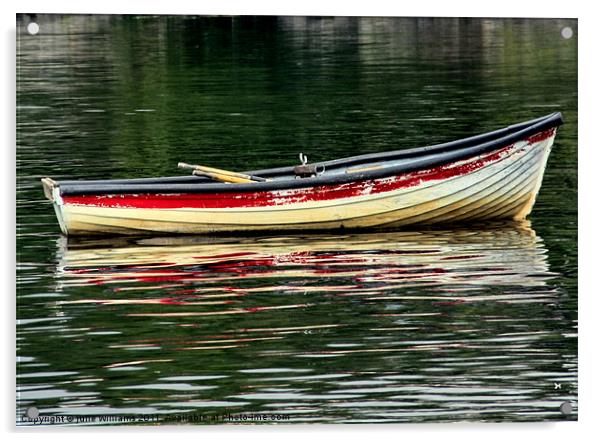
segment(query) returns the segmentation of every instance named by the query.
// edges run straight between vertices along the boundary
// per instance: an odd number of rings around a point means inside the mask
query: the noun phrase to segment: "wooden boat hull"
[[[410,225],[450,223],[498,219],[525,219],[531,211],[540,187],[556,132],[554,125],[477,155],[433,166],[375,178],[359,173],[357,179],[346,182],[324,182],[317,186],[311,178],[305,179],[307,186],[296,184],[296,188],[269,188],[269,183],[253,184],[252,190],[237,191],[237,183],[216,192],[165,192],[142,192],[132,190],[124,193],[85,191],[86,187],[78,194],[62,194],[58,185],[45,185],[54,206],[63,233],[71,235],[94,234],[138,234],[151,232],[189,234],[286,230],[320,230],[393,228]]]

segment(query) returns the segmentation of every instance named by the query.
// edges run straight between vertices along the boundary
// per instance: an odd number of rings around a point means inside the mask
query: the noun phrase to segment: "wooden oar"
[[[358,173],[375,170],[383,168],[383,166],[381,165],[377,165],[375,166],[374,166],[350,168],[346,170],[346,173]]]
[[[215,173],[204,172],[199,170],[193,170],[192,174],[196,176],[207,177],[213,180],[228,183],[254,183],[258,182],[253,180],[240,178],[228,175],[219,174]]]
[[[177,164],[179,168],[192,169],[194,174],[198,176],[205,176],[215,180],[218,180],[224,182],[239,183],[265,182],[269,180],[261,177],[248,175],[206,166],[186,164],[181,162]]]

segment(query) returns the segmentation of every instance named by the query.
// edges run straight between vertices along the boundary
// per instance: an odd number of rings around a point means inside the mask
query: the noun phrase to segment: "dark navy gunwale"
[[[83,195],[131,194],[209,193],[250,192],[307,188],[326,185],[336,185],[365,180],[371,180],[434,167],[494,151],[535,134],[561,125],[564,122],[560,111],[549,115],[476,136],[441,144],[431,146],[356,156],[324,162],[326,169],[355,166],[377,162],[411,158],[418,159],[410,164],[404,164],[350,174],[344,173],[333,175],[326,175],[302,179],[294,179],[293,166],[270,169],[249,171],[243,173],[269,178],[290,175],[291,180],[285,180],[247,184],[234,184],[214,183],[208,179],[194,176],[86,181],[59,181],[60,194],[66,196]],[[428,157],[420,160],[420,156],[429,156],[438,152],[436,158]]]

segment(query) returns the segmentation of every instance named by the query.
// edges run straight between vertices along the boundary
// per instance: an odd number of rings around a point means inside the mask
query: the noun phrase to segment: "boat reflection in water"
[[[438,297],[465,301],[483,300],[482,296],[472,295],[479,286],[488,287],[495,285],[526,287],[544,286],[549,273],[544,245],[527,222],[489,223],[484,229],[439,229],[361,234],[277,236],[269,237],[177,237],[90,239],[59,239],[60,261],[57,275],[60,287],[69,286],[117,284],[120,291],[127,290],[125,284],[137,288],[168,290],[186,285],[197,286],[193,293],[159,299],[162,303],[180,303],[190,305],[189,300],[210,292],[233,296],[264,292],[314,292],[337,293],[343,296],[367,296],[375,299],[401,288],[436,286],[442,290]],[[512,295],[487,295],[488,300],[533,300],[533,294],[517,292]],[[235,285],[245,280],[263,281],[267,286],[255,287]]]
[[[287,416],[289,422],[370,422],[567,419],[557,409],[576,385],[576,364],[569,345],[556,343],[564,338],[558,326],[565,322],[555,305],[560,297],[548,265],[544,245],[527,222],[489,224],[480,229],[429,230],[358,234],[257,237],[184,237],[59,240],[59,266],[54,280],[62,298],[51,305],[62,321],[56,336],[31,341],[60,372],[73,370],[56,353],[60,340],[68,337],[87,360],[73,379],[63,378],[59,387],[79,394],[82,377],[95,379],[88,392],[64,404],[48,397],[47,412],[76,415],[84,405],[88,412],[153,413],[204,411],[211,414],[272,412]],[[565,381],[562,395],[549,386],[553,382]],[[26,378],[28,387],[39,387],[35,379]]]

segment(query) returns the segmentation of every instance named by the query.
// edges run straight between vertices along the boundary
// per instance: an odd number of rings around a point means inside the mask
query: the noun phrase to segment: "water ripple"
[[[41,416],[66,415],[196,415],[218,418],[237,413],[287,415],[287,422],[533,421],[577,419],[577,38],[562,40],[558,30],[577,22],[559,19],[529,20],[391,18],[39,16],[40,35],[30,37],[22,27],[30,17],[19,16],[17,51],[17,412],[19,424],[26,407],[37,406]],[[301,150],[313,161],[446,142],[532,118],[561,109],[567,123],[560,128],[530,223],[478,224],[470,227],[368,234],[283,235],[246,237],[161,237],[64,240],[60,235],[51,204],[43,198],[39,178],[70,179],[123,178],[178,174],[176,163],[189,160],[237,171],[293,164]],[[568,400],[576,411],[562,416],[558,407]],[[129,424],[107,420],[96,424]]]

